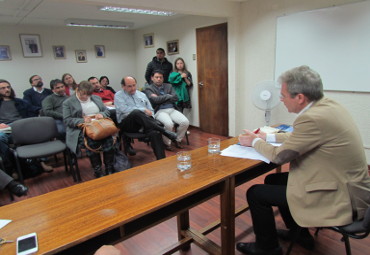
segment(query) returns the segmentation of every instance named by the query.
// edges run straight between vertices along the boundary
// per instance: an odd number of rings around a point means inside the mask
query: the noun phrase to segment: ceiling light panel
[[[67,26],[90,27],[93,28],[101,28],[120,29],[127,29],[132,28],[134,24],[131,22],[122,22],[114,21],[100,20],[80,19],[68,19],[64,21]]]
[[[104,6],[106,7],[102,7],[99,9],[103,11],[120,12],[126,13],[143,14],[161,16],[172,16],[176,14],[177,13],[164,11],[152,10],[142,9],[128,8],[118,7],[108,6]]]

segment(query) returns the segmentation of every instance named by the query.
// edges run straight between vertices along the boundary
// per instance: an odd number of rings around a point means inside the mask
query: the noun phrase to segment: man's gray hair
[[[306,96],[310,101],[315,101],[321,99],[323,96],[323,86],[321,78],[319,74],[315,71],[309,67],[304,65],[297,67],[293,68],[283,73],[279,78],[279,82],[282,84],[286,84],[288,92],[292,97],[298,94],[302,94]]]

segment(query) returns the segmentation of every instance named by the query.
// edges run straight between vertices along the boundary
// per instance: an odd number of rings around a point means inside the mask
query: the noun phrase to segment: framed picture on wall
[[[42,57],[42,51],[41,47],[40,36],[39,35],[31,34],[20,34],[20,39],[24,57]]]
[[[104,58],[105,56],[105,49],[104,45],[95,45],[95,54],[97,58]]]
[[[64,59],[66,58],[65,53],[65,47],[63,46],[52,46],[54,55],[55,60],[56,59]]]
[[[10,47],[7,45],[0,45],[0,61],[12,60],[11,59]]]
[[[171,41],[167,41],[167,49],[168,55],[178,54],[179,52],[179,40],[173,40]]]
[[[77,63],[86,63],[87,61],[87,57],[86,50],[75,50],[76,60]]]
[[[144,43],[144,47],[147,48],[154,47],[154,33],[149,33],[151,34],[145,34],[143,35]]]

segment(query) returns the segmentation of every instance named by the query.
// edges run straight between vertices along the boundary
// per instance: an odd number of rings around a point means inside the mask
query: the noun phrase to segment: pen
[[[260,130],[260,128],[257,129],[252,133],[257,134],[258,134]]]

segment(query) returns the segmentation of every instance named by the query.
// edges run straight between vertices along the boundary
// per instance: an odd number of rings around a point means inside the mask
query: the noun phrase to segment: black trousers
[[[154,118],[148,116],[143,112],[139,110],[133,110],[126,118],[122,120],[122,122],[118,124],[119,127],[122,131],[132,133],[138,133],[141,128],[145,129],[142,131],[150,138],[151,146],[155,155],[157,159],[166,158],[165,154],[163,142],[161,133],[165,131],[164,128],[158,125]]]
[[[268,175],[265,179],[265,184],[258,184],[251,187],[247,192],[247,200],[249,204],[257,246],[263,249],[272,249],[279,246],[275,222],[275,219],[272,207],[277,206],[284,221],[287,228],[294,231],[299,227],[292,217],[288,205],[286,195],[288,173],[277,173]]]

